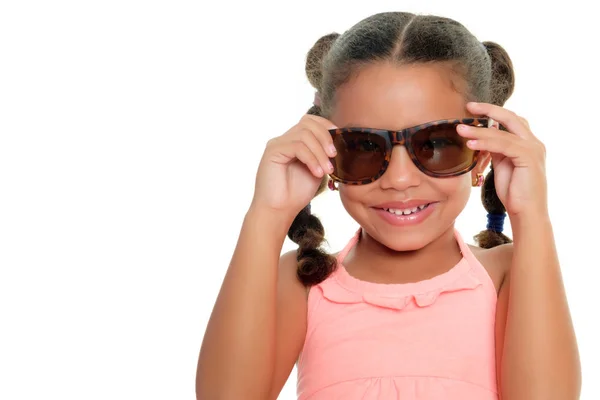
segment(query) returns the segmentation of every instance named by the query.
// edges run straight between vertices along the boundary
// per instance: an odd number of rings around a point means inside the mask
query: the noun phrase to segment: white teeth
[[[417,207],[415,207],[411,209],[399,210],[401,209],[384,209],[387,211],[396,215],[409,215],[418,211],[422,210],[427,207],[428,204],[424,204]]]

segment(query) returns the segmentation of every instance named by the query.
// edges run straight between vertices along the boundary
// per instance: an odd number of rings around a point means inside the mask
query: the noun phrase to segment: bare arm
[[[498,352],[500,369],[499,380],[501,398],[505,400],[536,399],[549,400],[553,399],[568,400],[579,398],[581,383],[581,373],[578,349],[564,288],[550,221],[547,215],[511,220],[514,236],[514,245],[510,271],[504,282],[500,291],[497,311],[497,338],[502,349]]]
[[[275,347],[276,351],[275,368],[271,385],[270,399],[277,399],[280,392],[289,377],[303,347],[307,328],[307,290],[296,277],[297,269],[296,250],[283,255],[280,262],[277,290],[276,333]]]
[[[279,256],[290,222],[266,211],[250,210],[245,218],[237,246],[207,327],[200,353],[196,382],[196,391],[198,400],[233,399],[261,399],[276,398],[287,378],[303,343],[306,318],[306,291],[295,278],[295,257],[286,254],[279,263]]]
[[[306,291],[296,278],[296,258],[292,255],[287,255],[278,260],[287,232],[298,213],[308,204],[318,191],[326,171],[333,170],[328,158],[335,155],[332,138],[328,130],[335,126],[327,119],[306,114],[300,121],[284,134],[269,141],[258,168],[252,204],[243,224],[238,242],[206,330],[199,357],[196,381],[196,391],[198,400],[240,399],[261,400],[276,397],[288,376],[301,349],[306,331]]]

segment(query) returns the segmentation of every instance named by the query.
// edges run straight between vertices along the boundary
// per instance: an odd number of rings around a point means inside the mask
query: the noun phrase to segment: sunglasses
[[[439,178],[458,176],[471,171],[477,163],[479,152],[469,148],[466,144],[469,139],[463,137],[458,134],[456,129],[459,124],[481,127],[491,127],[494,121],[488,118],[468,118],[452,120],[439,120],[396,131],[362,128],[346,128],[329,130],[338,154],[331,160],[335,170],[330,175],[333,180],[346,184],[361,185],[372,183],[381,177],[385,172],[390,162],[393,145],[404,145],[411,159],[417,168],[425,174],[432,177]]]

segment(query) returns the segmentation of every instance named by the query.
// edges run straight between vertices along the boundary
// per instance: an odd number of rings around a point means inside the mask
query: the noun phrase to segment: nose
[[[409,154],[404,146],[397,145],[393,148],[390,162],[384,174],[380,179],[380,184],[383,189],[394,189],[399,191],[403,191],[411,187],[417,186],[422,182],[423,174],[415,165],[411,159]]]

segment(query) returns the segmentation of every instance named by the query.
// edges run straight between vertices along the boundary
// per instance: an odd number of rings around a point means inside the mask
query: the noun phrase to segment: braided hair
[[[404,12],[387,12],[373,15],[361,21],[342,34],[331,33],[318,39],[308,53],[306,61],[306,76],[317,92],[319,100],[306,113],[328,118],[334,106],[336,89],[345,83],[365,66],[383,62],[391,62],[398,66],[439,62],[448,65],[448,72],[462,78],[466,84],[465,97],[468,101],[486,102],[502,106],[512,94],[514,87],[514,75],[512,63],[506,51],[499,45],[493,42],[481,42],[463,25],[453,19],[430,15],[420,15]],[[315,285],[328,277],[336,268],[336,259],[321,249],[324,239],[324,229],[318,218],[311,213],[309,204],[297,215],[288,232],[288,237],[300,246],[297,251],[298,267],[297,276],[305,286]],[[495,191],[493,168],[485,178],[482,190],[482,204],[492,218],[505,215],[505,209]],[[490,248],[511,240],[499,231],[499,224],[488,223],[488,228],[476,235],[475,239],[481,247]],[[329,178],[325,175],[315,195],[319,194],[326,188]]]
[[[311,286],[317,284],[325,279],[335,270],[337,259],[320,248],[324,241],[325,232],[322,224],[318,218],[311,213],[310,204],[301,210],[294,220],[288,232],[288,237],[300,246],[297,251],[298,266],[297,271],[298,279],[306,286]],[[316,42],[308,53],[305,68],[308,79],[311,84],[319,93],[322,80],[322,60],[339,34],[334,33],[322,37]],[[314,196],[316,196],[323,192],[327,186],[329,177],[325,174]],[[316,103],[306,113],[311,115],[322,116],[321,109]]]
[[[486,176],[481,191],[481,198],[483,206],[488,213],[488,218],[489,222],[487,228],[473,237],[481,248],[492,248],[499,245],[512,242],[511,239],[502,233],[502,223],[498,224],[493,224],[493,218],[503,220],[506,215],[506,209],[498,197],[495,186],[493,166]],[[515,80],[512,62],[505,50],[501,48],[498,44],[491,42],[484,42],[483,44],[491,59],[492,73],[491,88],[492,86],[490,103],[502,106],[513,93]],[[501,125],[500,129],[505,130]]]

